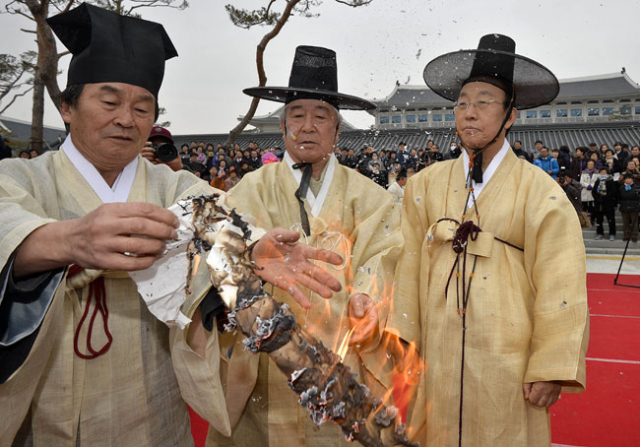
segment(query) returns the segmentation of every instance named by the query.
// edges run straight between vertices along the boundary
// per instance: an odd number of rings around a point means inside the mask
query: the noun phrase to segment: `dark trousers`
[[[589,216],[592,223],[595,222],[594,209],[595,211],[595,202],[593,201],[582,201],[583,211],[588,213]]]
[[[604,218],[606,217],[608,224],[609,231],[609,235],[616,236],[615,211],[615,207],[600,203],[596,205],[594,212],[595,218],[597,225],[597,229],[596,231],[598,235],[604,235]]]
[[[638,225],[632,225],[635,218],[639,211],[635,211],[627,212],[621,211],[622,218],[623,222],[623,226],[624,236],[626,240],[630,237],[633,239],[637,239],[638,233]]]

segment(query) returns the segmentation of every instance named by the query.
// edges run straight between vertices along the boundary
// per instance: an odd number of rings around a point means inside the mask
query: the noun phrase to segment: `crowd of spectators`
[[[596,224],[596,239],[604,239],[604,219],[608,222],[609,240],[616,240],[616,210],[619,206],[623,224],[623,240],[638,241],[638,223],[634,224],[640,205],[640,148],[637,144],[630,147],[627,143],[615,142],[612,148],[605,144],[598,145],[594,142],[578,147],[572,152],[567,145],[549,150],[542,141],[535,141],[536,155],[533,163],[542,169],[558,182],[565,191],[578,213],[586,212],[590,222]],[[522,144],[516,141],[514,147]]]
[[[255,142],[250,142],[248,148],[243,150],[238,143],[226,149],[219,143],[215,146],[211,143],[193,141],[181,145],[179,153],[184,168],[192,172],[197,176],[209,182],[212,186],[225,191],[229,190],[239,182],[244,175],[257,169],[267,163],[281,161],[284,152],[278,147],[262,148]]]
[[[619,208],[624,230],[623,239],[636,242],[638,237],[638,224],[632,225],[640,208],[640,146],[617,142],[611,148],[606,144],[591,143],[571,149],[565,145],[551,150],[539,139],[530,153],[523,146],[521,141],[515,141],[512,146],[515,154],[545,171],[564,189],[579,215],[584,212],[596,227],[596,239],[604,239],[604,220],[608,222],[609,240],[616,240],[616,212]],[[251,142],[244,150],[238,143],[227,149],[220,144],[191,141],[182,145],[178,151],[183,167],[217,188],[227,191],[237,184],[245,174],[260,168],[263,164],[281,161],[284,154],[280,147],[261,148],[257,142]],[[339,163],[358,171],[385,189],[393,185],[398,189],[396,180],[401,173],[402,184],[414,174],[436,162],[459,157],[462,149],[455,141],[444,152],[430,139],[424,148],[408,148],[404,142],[400,142],[397,148],[383,149],[365,146],[359,151],[336,147],[335,155]],[[0,139],[0,157],[5,158],[12,155],[6,139]],[[37,151],[21,150],[16,155],[22,158],[34,158],[39,155]]]

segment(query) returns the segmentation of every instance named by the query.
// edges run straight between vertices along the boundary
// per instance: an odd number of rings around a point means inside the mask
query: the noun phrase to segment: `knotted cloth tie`
[[[109,313],[106,300],[106,294],[104,276],[100,276],[89,283],[89,291],[83,314],[75,330],[74,337],[74,348],[75,354],[79,357],[87,360],[96,358],[108,351],[111,345],[113,338],[108,327],[108,321]],[[93,325],[99,312],[103,321],[104,331],[108,341],[101,349],[95,350],[91,344],[91,340],[93,329]],[[81,353],[78,344],[81,329],[85,322],[93,299],[95,299],[95,304],[93,312],[89,321],[86,344],[87,349],[90,354]],[[76,264],[72,264],[69,269],[67,278],[72,278],[85,270]]]
[[[483,174],[482,167],[483,155],[482,151],[474,151],[472,158],[473,165],[473,169],[472,176],[473,180],[476,184],[483,183]]]
[[[312,164],[303,162],[301,163],[297,163],[293,165],[293,169],[298,169],[303,170],[303,172],[299,187],[295,193],[296,198],[299,204],[301,222],[303,230],[306,236],[310,236],[310,226],[308,216],[306,212],[303,200],[306,196],[308,191],[312,172]]]

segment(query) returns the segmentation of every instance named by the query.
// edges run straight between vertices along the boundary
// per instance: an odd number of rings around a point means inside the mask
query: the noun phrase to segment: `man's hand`
[[[356,327],[349,341],[349,345],[361,344],[374,339],[378,331],[378,314],[377,307],[373,301],[368,295],[360,293],[352,294],[349,300],[348,311],[348,316],[351,327]]]
[[[85,268],[131,271],[146,269],[164,252],[166,241],[177,237],[175,229],[180,225],[174,214],[166,209],[149,203],[115,203],[102,205],[92,212],[81,218],[50,223],[39,228],[29,235],[20,247],[14,265],[14,276],[19,277],[60,267],[75,263]]]
[[[304,308],[311,308],[311,303],[299,288],[299,284],[326,298],[330,298],[333,291],[337,292],[341,290],[341,284],[331,275],[308,261],[308,259],[312,259],[330,263],[334,265],[339,265],[343,262],[340,256],[330,251],[313,248],[299,242],[299,233],[281,228],[275,228],[262,237],[255,246],[251,254],[251,260],[261,269],[256,272],[264,280],[282,289],[290,295]]]
[[[155,150],[152,146],[151,142],[147,141],[140,154],[140,155],[148,160],[153,164],[165,164],[169,167],[174,171],[178,171],[183,169],[183,164],[181,159],[179,155],[174,159],[168,162],[164,162],[157,159],[155,155]]]
[[[524,398],[530,402],[533,405],[540,407],[544,407],[548,408],[556,402],[559,398],[561,390],[561,385],[553,382],[536,382],[532,383],[523,383]]]

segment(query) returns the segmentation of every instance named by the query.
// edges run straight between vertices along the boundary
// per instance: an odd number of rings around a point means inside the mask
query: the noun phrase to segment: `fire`
[[[347,333],[343,339],[341,344],[339,348],[335,351],[338,356],[340,357],[341,361],[344,361],[344,359],[348,351],[349,347],[349,341],[357,326],[353,326]]]

